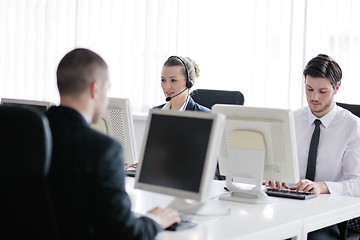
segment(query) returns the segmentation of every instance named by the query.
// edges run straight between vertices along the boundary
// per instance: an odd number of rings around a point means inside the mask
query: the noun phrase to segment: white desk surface
[[[178,240],[176,239],[203,240],[233,239],[250,240],[266,239],[271,240],[291,238],[301,239],[305,239],[308,232],[328,226],[360,215],[360,198],[355,198],[342,196],[320,195],[314,199],[304,200],[299,200],[280,198],[272,198],[274,202],[263,204],[255,204],[226,201],[218,199],[219,194],[227,193],[222,189],[225,185],[225,181],[213,181],[212,188],[210,194],[211,198],[202,211],[206,214],[220,214],[217,216],[194,216],[193,221],[199,224],[194,228],[176,232],[166,231],[161,232],[156,238],[160,240],[165,239]],[[173,200],[173,197],[144,191],[133,188],[134,178],[128,177],[126,180],[126,188],[132,201],[132,210],[137,213],[145,213],[150,209],[156,206],[165,207]]]

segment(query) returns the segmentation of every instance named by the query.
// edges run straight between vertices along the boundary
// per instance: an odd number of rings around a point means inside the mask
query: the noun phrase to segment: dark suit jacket
[[[189,96],[189,100],[187,105],[185,109],[186,110],[194,111],[211,112],[211,110],[210,109],[206,107],[196,103],[190,95]],[[162,109],[161,108],[166,104],[161,104],[163,105],[155,106],[154,108]]]
[[[125,188],[125,182],[123,152],[121,145],[115,140],[91,128],[82,115],[73,109],[60,106],[50,108],[47,113],[51,128],[53,140],[53,154],[49,177],[51,193],[62,239],[137,239],[153,239],[162,228],[152,219],[145,217],[136,218],[131,211],[131,203]]]

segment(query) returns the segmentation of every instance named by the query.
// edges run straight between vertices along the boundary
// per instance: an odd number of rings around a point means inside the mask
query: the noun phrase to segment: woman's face
[[[183,67],[181,66],[163,66],[161,74],[161,86],[163,90],[165,97],[171,97],[181,92],[182,91],[187,88],[186,85],[186,78],[183,74]],[[188,93],[185,90],[183,93],[179,95],[179,99],[183,94],[184,96]]]

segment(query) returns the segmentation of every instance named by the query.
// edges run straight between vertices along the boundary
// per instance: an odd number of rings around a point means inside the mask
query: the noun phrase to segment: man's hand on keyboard
[[[288,184],[284,182],[280,182],[270,181],[265,180],[263,183],[266,187],[278,189],[282,189],[284,188],[288,189],[290,188]]]
[[[282,182],[268,181],[264,181],[263,184],[267,187],[277,189],[284,189],[282,188],[293,190],[307,192],[314,194],[328,194],[329,190],[327,186],[324,182],[314,182],[307,179],[303,179],[298,182],[295,186],[289,186],[289,184]]]
[[[329,192],[329,190],[327,186],[324,182],[314,182],[307,179],[302,179],[304,180],[300,180],[296,186],[291,188],[292,189],[299,191],[309,192],[313,194],[328,194]]]

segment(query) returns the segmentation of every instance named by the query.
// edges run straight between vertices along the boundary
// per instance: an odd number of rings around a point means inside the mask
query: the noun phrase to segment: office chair
[[[206,89],[195,89],[191,94],[191,95],[195,102],[211,109],[214,104],[229,104],[244,105],[244,95],[239,91],[220,90]]]
[[[52,144],[51,133],[47,119],[44,114],[33,109],[17,106],[12,106],[0,105],[0,192],[0,239],[36,239],[40,240],[51,239],[59,239],[58,235],[47,182],[47,177],[50,167]]]
[[[360,117],[360,105],[353,104],[343,103],[337,102],[336,104],[341,107],[346,109],[353,113],[355,115],[359,117]]]
[[[211,109],[213,105],[218,104],[228,104],[243,105],[244,103],[244,95],[239,91],[220,90],[206,89],[195,89],[191,94],[192,97],[195,102],[208,108]],[[214,179],[217,180],[224,180],[227,178],[226,177],[220,174],[219,166],[218,162],[217,165]]]
[[[357,239],[359,239],[360,227],[360,217],[356,217],[358,218],[350,219],[348,223],[349,235],[348,233],[349,237],[347,238],[356,239],[350,235],[356,235],[357,237]],[[344,103],[337,102],[336,104],[339,106],[348,110],[358,117],[360,117],[360,105],[356,104],[352,104]]]

